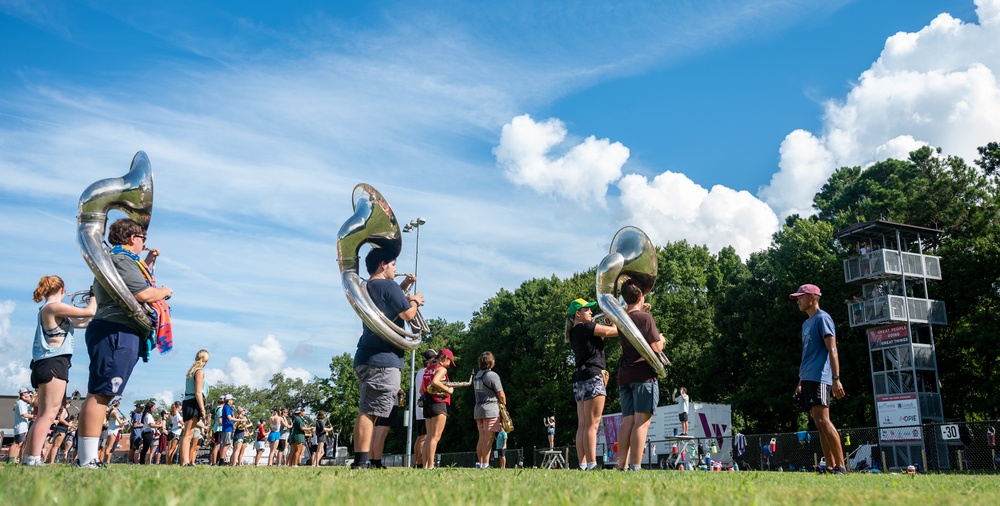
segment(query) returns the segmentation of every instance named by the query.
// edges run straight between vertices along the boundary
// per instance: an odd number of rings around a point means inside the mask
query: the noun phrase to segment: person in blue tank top
[[[819,308],[819,300],[822,292],[816,285],[806,284],[800,286],[797,292],[790,294],[790,298],[795,300],[799,309],[810,317],[802,324],[801,336],[803,348],[799,374],[800,380],[793,397],[802,399],[802,407],[807,408],[817,427],[827,466],[835,474],[846,474],[847,472],[838,431],[830,419],[830,395],[840,400],[845,394],[840,378],[839,356],[837,351],[835,326],[829,314]]]
[[[392,345],[364,324],[354,360],[355,371],[358,377],[360,390],[359,413],[355,423],[353,436],[355,459],[351,467],[355,469],[362,467],[369,458],[376,419],[389,416],[396,401],[396,395],[401,385],[401,371],[404,366],[404,351]],[[397,253],[385,248],[373,247],[366,256],[365,265],[370,276],[367,286],[373,302],[385,317],[402,327],[405,322],[415,317],[419,307],[425,303],[422,294],[406,295],[403,291],[416,281],[416,276],[408,275],[401,285],[395,282]]]
[[[39,312],[32,351],[31,372],[31,385],[37,390],[39,411],[26,436],[24,465],[32,466],[45,465],[41,455],[47,431],[60,411],[65,397],[74,346],[74,328],[85,328],[98,309],[96,297],[90,297],[86,308],[80,308],[62,302],[66,295],[64,281],[58,276],[51,275],[41,278],[33,294],[35,303],[45,301]]]
[[[181,413],[184,425],[181,436],[179,464],[183,466],[192,466],[197,453],[196,440],[193,436],[198,422],[206,420],[206,407],[208,388],[208,383],[205,379],[204,368],[211,357],[207,350],[202,349],[197,352],[195,360],[186,375],[184,399],[182,401]]]

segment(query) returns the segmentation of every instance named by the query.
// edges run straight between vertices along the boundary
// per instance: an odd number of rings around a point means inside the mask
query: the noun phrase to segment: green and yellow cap
[[[568,315],[572,316],[578,311],[583,308],[588,307],[594,307],[597,303],[596,301],[592,302],[588,302],[582,298],[578,298],[573,301],[569,304],[568,311]]]

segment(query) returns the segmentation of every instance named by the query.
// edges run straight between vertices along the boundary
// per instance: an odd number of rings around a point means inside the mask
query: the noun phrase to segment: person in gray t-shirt
[[[499,376],[492,370],[495,365],[494,355],[486,350],[479,358],[480,371],[473,377],[473,385],[476,397],[476,404],[474,410],[479,436],[477,446],[478,468],[489,468],[489,458],[494,436],[501,429],[499,404],[507,402]]]
[[[96,279],[93,285],[98,308],[86,332],[86,343],[90,361],[87,397],[81,411],[78,432],[78,465],[85,467],[99,467],[103,465],[99,459],[98,446],[107,406],[115,396],[121,396],[135,365],[138,361],[144,341],[150,339],[150,332],[132,318],[104,288]],[[159,254],[158,250],[150,250],[144,262],[139,256],[146,248],[146,230],[134,220],[123,218],[116,221],[109,227],[108,240],[113,246],[110,256],[112,263],[128,289],[139,303],[151,303],[170,298],[172,291],[168,286],[157,287],[146,281],[141,262],[151,274],[152,265]]]

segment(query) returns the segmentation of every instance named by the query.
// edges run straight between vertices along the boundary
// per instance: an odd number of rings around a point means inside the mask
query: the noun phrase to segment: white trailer
[[[651,463],[665,468],[668,462],[675,462],[674,445],[678,446],[677,452],[687,450],[688,462],[697,463],[696,459],[708,456],[714,461],[719,461],[727,465],[733,463],[732,438],[732,405],[723,404],[691,402],[689,406],[689,423],[688,438],[678,438],[674,436],[681,433],[681,424],[678,417],[679,405],[673,404],[657,407],[650,422],[643,462],[646,466]],[[603,416],[598,432],[598,450],[604,450],[605,461],[606,465],[616,461],[615,444],[622,417],[621,412]],[[699,445],[705,450],[705,454],[697,454]]]

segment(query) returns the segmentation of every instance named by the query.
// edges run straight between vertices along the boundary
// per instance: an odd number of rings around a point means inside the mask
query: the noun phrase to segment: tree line
[[[733,406],[734,430],[750,433],[802,430],[809,422],[791,403],[801,353],[800,326],[805,317],[788,297],[801,283],[818,284],[824,292],[821,305],[835,320],[846,398],[836,403],[834,422],[843,427],[876,426],[868,349],[864,331],[848,326],[847,303],[861,288],[844,283],[842,260],[856,254],[855,244],[840,244],[833,233],[857,222],[882,220],[943,230],[929,253],[940,256],[944,279],[931,285],[931,297],[946,302],[949,325],[934,329],[945,417],[958,420],[997,419],[1000,413],[996,386],[1000,380],[1000,348],[994,345],[1000,323],[1000,145],[994,142],[978,149],[980,157],[972,163],[925,146],[911,153],[907,160],[888,159],[868,167],[841,167],[814,197],[815,216],[787,218],[767,249],[741,259],[730,246],[713,255],[706,247],[679,241],[657,246],[659,275],[647,302],[666,341],[665,352],[674,364],[660,384],[661,405],[668,402],[674,389],[686,385],[694,401],[727,403]],[[596,268],[561,279],[554,276],[528,280],[512,291],[502,289],[483,303],[468,323],[432,319],[420,349],[448,347],[455,352],[458,364],[451,379],[465,380],[483,351],[492,351],[516,427],[508,446],[515,448],[547,445],[542,418],[553,414],[557,417],[556,445],[574,445],[576,414],[571,385],[573,355],[563,336],[568,302],[578,297],[593,299]],[[261,406],[307,404],[313,412],[323,409],[342,444],[351,447],[350,435],[357,412],[358,388],[350,353],[332,357],[329,376],[306,382],[275,375],[269,387],[258,392],[232,385],[214,386],[248,400],[261,397]],[[468,388],[456,391],[440,450],[473,452],[477,438],[473,417],[474,393]],[[605,413],[621,411],[614,374],[622,351],[617,340],[609,340],[607,351],[611,379]],[[390,431],[386,453],[405,452],[405,426]],[[409,391],[408,360],[402,387]]]

